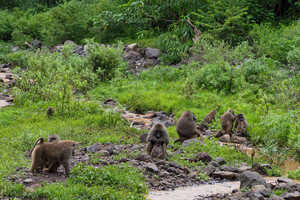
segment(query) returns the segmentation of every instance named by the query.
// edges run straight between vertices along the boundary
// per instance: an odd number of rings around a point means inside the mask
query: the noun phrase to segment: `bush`
[[[194,79],[196,86],[206,89],[210,89],[214,90],[223,91],[227,93],[234,93],[238,91],[242,88],[243,77],[242,77],[239,69],[236,69],[228,63],[226,62],[221,62],[223,63],[211,64],[207,64],[201,67],[200,71],[195,72]]]
[[[296,180],[300,180],[300,169],[293,171],[289,171],[288,174],[288,178],[295,179]]]
[[[12,33],[14,28],[14,24],[16,20],[16,17],[8,11],[6,10],[2,11],[0,11],[0,40],[9,40],[13,37],[11,35]]]
[[[293,68],[297,71],[300,71],[300,49],[299,47],[295,47],[295,48],[288,52],[287,56],[287,60],[289,64]]]
[[[88,56],[87,58],[92,67],[94,72],[97,73],[101,80],[109,80],[113,78],[114,76],[115,70],[120,67],[126,67],[126,65],[122,58],[122,48],[120,44],[118,47],[110,47],[100,46],[96,43],[92,42],[89,42],[88,47]]]

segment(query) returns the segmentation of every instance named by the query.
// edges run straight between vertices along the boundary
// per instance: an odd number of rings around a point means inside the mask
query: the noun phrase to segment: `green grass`
[[[288,173],[288,178],[295,179],[296,180],[300,180],[300,169],[292,171],[290,171]]]

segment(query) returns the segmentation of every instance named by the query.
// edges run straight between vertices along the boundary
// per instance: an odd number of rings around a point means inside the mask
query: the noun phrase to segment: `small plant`
[[[298,170],[290,171],[288,173],[288,178],[295,179],[296,180],[300,180],[300,169],[296,169]]]

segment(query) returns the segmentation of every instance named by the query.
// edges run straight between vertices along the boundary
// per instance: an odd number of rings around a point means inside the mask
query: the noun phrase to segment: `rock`
[[[160,55],[160,49],[152,48],[146,48],[145,51],[146,58],[150,58],[150,59],[154,58],[158,58]]]
[[[217,169],[215,166],[211,165],[208,165],[202,170],[209,176],[214,173]]]
[[[264,164],[254,163],[252,169],[252,170],[257,172],[262,175],[267,175],[267,170],[265,169],[271,169],[271,166],[268,164]]]
[[[225,171],[237,173],[241,173],[241,171],[237,168],[229,166],[222,166],[221,165],[220,170]]]
[[[250,197],[251,200],[265,200],[264,196],[260,193],[258,192],[250,192],[250,194],[249,192],[247,196]]]
[[[282,195],[280,196],[285,200],[300,200],[300,192],[298,191],[294,191],[296,192],[289,193],[285,193]]]
[[[153,163],[147,163],[145,166],[146,170],[150,172],[157,173],[159,172],[159,170],[157,166]]]
[[[255,185],[250,189],[254,192],[258,192],[266,189],[265,185]]]
[[[106,100],[105,100],[103,104],[105,105],[116,106],[117,102],[113,99],[108,99]]]
[[[126,50],[127,51],[136,51],[138,47],[139,46],[135,43],[127,45]]]
[[[142,58],[142,55],[139,53],[135,51],[129,51],[125,53],[124,58],[126,60],[138,60]]]
[[[284,199],[280,197],[274,194],[273,194],[269,200],[282,200]]]
[[[100,143],[95,143],[97,144],[94,144],[86,148],[88,149],[85,149],[89,152],[95,153],[96,152],[100,150],[101,150],[102,146]]]
[[[244,165],[246,166],[241,166],[239,169],[239,171],[243,172],[246,171],[250,171],[252,168],[249,166],[248,166]]]
[[[210,155],[206,152],[202,152],[198,154],[197,154],[195,158],[190,160],[190,161],[194,162],[198,162],[200,161],[206,163],[210,162],[212,159]]]
[[[293,183],[293,180],[287,178],[281,177],[280,176],[277,180],[278,183]]]
[[[230,143],[230,136],[227,134],[222,136],[219,138],[219,141],[228,143],[229,141]]]
[[[110,152],[109,152],[106,150],[100,150],[99,153],[104,156],[110,156],[111,155]]]
[[[212,161],[208,164],[214,166],[215,167],[219,167],[220,166],[216,161]]]
[[[265,185],[266,187],[266,182],[262,176],[259,173],[250,171],[245,171],[240,175],[240,179],[239,177],[241,183],[240,186],[241,189],[248,187],[253,187],[255,185]]]
[[[151,156],[147,154],[139,154],[136,158],[136,160],[141,161],[145,161],[143,162],[150,161],[151,160]]]
[[[247,138],[243,137],[241,137],[233,135],[231,141],[234,143],[242,144],[247,142]]]
[[[33,179],[30,178],[28,178],[22,181],[24,182],[22,183],[29,184],[33,182]]]
[[[215,160],[220,166],[226,164],[226,163],[225,159],[221,157],[217,157]]]
[[[198,142],[197,138],[193,138],[191,139],[185,140],[182,144],[183,147],[191,145],[193,143],[194,143]]]
[[[141,143],[146,143],[147,141],[147,139],[148,133],[145,133],[141,135],[140,136],[139,138]]]
[[[32,41],[31,44],[33,48],[38,49],[36,48],[41,48],[42,44],[40,40],[35,39],[35,40]]]
[[[212,173],[212,177],[217,178],[225,179],[230,180],[236,180],[238,178],[238,174],[233,172],[225,171],[216,171]]]
[[[145,59],[144,61],[144,65],[143,63],[144,67],[153,66],[157,64],[156,60],[154,59]]]
[[[11,50],[13,53],[17,52],[20,48],[17,46],[13,46],[11,49]]]

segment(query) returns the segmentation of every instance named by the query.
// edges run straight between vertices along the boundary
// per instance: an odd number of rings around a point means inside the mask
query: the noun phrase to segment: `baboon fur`
[[[200,131],[197,128],[196,119],[194,115],[191,111],[186,111],[184,112],[183,112],[176,125],[176,129],[179,136],[179,139],[176,140],[175,143],[177,142],[181,142],[181,143],[185,140],[193,138],[201,135]]]
[[[232,132],[233,124],[235,120],[235,118],[234,111],[230,109],[228,111],[224,113],[221,117],[221,126],[222,128],[221,133],[222,135],[229,134],[231,138],[232,135]]]
[[[216,110],[212,110],[211,112],[206,115],[203,122],[207,124],[209,124],[213,121],[212,120],[216,121],[216,115],[217,111]]]
[[[69,140],[61,140],[63,141],[55,142],[45,142],[35,147],[33,151],[31,156],[32,160],[32,163],[30,171],[33,173],[37,171],[37,169],[46,167],[49,163],[49,168],[48,168],[50,172],[55,171],[59,165],[63,165],[66,175],[68,175],[70,170],[69,163],[69,161],[71,157],[74,153],[75,146],[77,143],[73,141]]]
[[[151,129],[149,132],[147,139],[147,152],[149,155],[163,159],[167,157],[167,153],[166,149],[168,144],[169,144],[169,135],[167,130],[164,125],[160,123],[156,123]],[[161,148],[159,153],[156,155],[159,149],[157,149],[155,148]],[[156,149],[153,151],[153,148]]]
[[[236,117],[235,127],[237,134],[238,134],[245,137],[248,136],[248,123],[244,115],[242,114],[238,114]]]
[[[50,135],[48,137],[48,142],[59,142],[60,141],[60,137],[58,135],[54,134]]]
[[[48,117],[49,117],[53,116],[54,112],[54,111],[53,107],[49,107],[46,109],[46,113]]]

